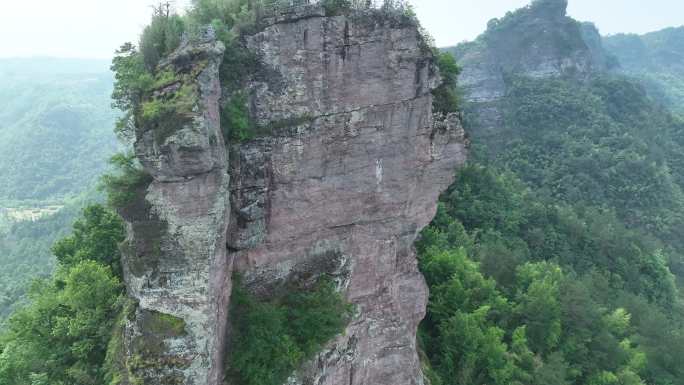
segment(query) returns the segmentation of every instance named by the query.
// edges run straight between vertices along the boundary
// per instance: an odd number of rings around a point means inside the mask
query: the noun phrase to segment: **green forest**
[[[494,130],[484,127],[458,87],[459,64],[451,54],[433,51],[445,83],[433,92],[435,112],[461,114],[471,143],[469,164],[455,171],[455,181],[441,197],[436,216],[417,241],[418,263],[430,290],[427,316],[419,327],[418,342],[426,385],[684,385],[684,142],[682,108],[681,31],[674,29],[644,36],[620,35],[605,38],[605,46],[621,65],[617,71],[591,74],[590,78],[506,76],[506,92],[499,103],[503,123]],[[255,59],[238,42],[239,35],[255,29],[255,16],[242,0],[196,1],[184,17],[158,10],[137,44],[124,44],[113,61],[114,76],[97,71],[68,65],[57,73],[36,71],[36,81],[8,75],[31,67],[0,61],[0,99],[8,101],[0,111],[0,169],[8,170],[0,187],[0,202],[63,203],[60,213],[34,222],[0,223],[0,321],[0,373],[0,385],[121,385],[135,382],[134,374],[121,378],[122,366],[148,365],[143,357],[132,363],[121,363],[121,328],[134,305],[125,297],[119,247],[125,236],[124,223],[115,210],[133,199],[133,190],[151,181],[130,153],[113,156],[109,173],[105,162],[117,149],[111,127],[122,138],[130,138],[137,124],[160,130],[176,118],[194,91],[180,89],[172,100],[155,100],[154,90],[167,83],[169,74],[155,72],[158,61],[178,46],[183,33],[211,23],[229,50],[221,69],[222,86],[232,93],[221,114],[227,140],[236,142],[268,133],[250,123],[240,86]],[[237,385],[278,385],[353,319],[354,310],[325,278],[309,289],[294,288],[268,301],[248,294],[236,276],[231,313],[233,355],[229,356],[227,377]],[[160,317],[157,322],[164,333],[184,334],[182,321]],[[328,1],[325,9],[333,16],[351,10],[349,1]],[[91,81],[67,96],[58,93],[65,81]],[[417,22],[409,7],[390,10],[403,22]],[[108,197],[107,204],[90,204],[98,198],[88,188],[98,183]],[[512,13],[496,28],[507,28],[517,23]],[[108,111],[109,93],[121,115]],[[42,92],[46,84],[54,84],[54,92]],[[42,138],[52,135],[47,152]]]
[[[45,200],[58,201],[66,197],[77,195],[84,191],[84,186],[91,186],[106,169],[106,159],[119,147],[111,130],[117,115],[111,107],[112,77],[106,61],[66,59],[2,59],[0,65],[0,166],[3,171],[3,177],[0,181],[0,200],[3,204],[29,200]]]
[[[616,57],[620,64],[622,72],[637,79],[649,92],[653,98],[680,114],[684,114],[684,27],[673,27],[643,35],[629,34],[618,34],[605,37],[603,43],[607,51]]]
[[[93,191],[98,178],[107,168],[107,158],[119,148],[112,127],[117,115],[111,107],[112,77],[107,60],[33,58],[29,59],[0,59],[0,167],[3,177],[0,183],[0,263],[3,267],[0,271],[0,324],[24,297],[33,278],[50,275],[55,267],[55,260],[50,250],[53,242],[68,233],[72,222],[85,202],[98,199]],[[2,215],[3,209],[27,210],[43,208],[51,204],[62,208],[57,214],[41,218],[36,221],[14,221]]]
[[[681,288],[684,281],[684,246],[681,231],[684,219],[683,170],[684,121],[670,107],[678,94],[626,71],[630,64],[613,73],[598,72],[583,80],[573,76],[536,78],[514,73],[505,74],[506,93],[498,102],[502,124],[492,127],[480,123],[480,111],[467,103],[462,105],[467,129],[473,143],[469,165],[457,172],[457,180],[441,198],[438,213],[417,244],[421,267],[430,288],[428,315],[420,329],[419,340],[424,353],[425,372],[431,384],[591,384],[683,384],[684,311]],[[521,28],[520,13],[510,14],[496,28]],[[660,41],[660,50],[678,51],[674,39]],[[488,44],[488,34],[477,41]]]

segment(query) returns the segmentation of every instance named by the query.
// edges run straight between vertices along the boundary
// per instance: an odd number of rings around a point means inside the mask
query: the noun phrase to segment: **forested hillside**
[[[418,244],[421,266],[431,290],[428,316],[421,326],[421,341],[430,367],[427,372],[432,384],[592,384],[684,384],[684,311],[682,306],[684,189],[684,122],[669,110],[663,100],[677,100],[677,89],[661,88],[663,99],[643,88],[642,80],[622,71],[635,63],[618,64],[594,39],[587,41],[586,26],[565,16],[565,1],[537,0],[528,7],[491,22],[488,30],[474,42],[451,49],[461,61],[472,89],[466,91],[464,109],[467,129],[474,144],[470,166],[458,172],[458,180],[442,198],[439,213]],[[681,40],[659,40],[659,55],[645,49],[637,55],[641,62],[656,63],[663,70],[662,57],[677,50]],[[507,61],[489,61],[502,42],[506,38]]]
[[[638,78],[651,93],[653,97],[663,102],[674,110],[681,114],[684,114],[684,27],[676,27],[642,35],[628,34],[619,34],[606,37],[603,40],[606,49],[619,60],[622,71],[630,75]]]
[[[105,169],[107,160],[117,147],[117,143],[110,129],[117,116],[111,107],[112,78],[107,61],[88,61],[45,59],[0,60],[0,165],[4,175],[0,183],[0,201],[32,199],[36,200],[55,199],[80,193],[86,185],[91,185]]]
[[[111,129],[117,116],[111,106],[112,78],[107,60],[77,60],[38,58],[34,59],[0,59],[0,169],[3,177],[0,183],[0,296],[0,322],[10,312],[25,293],[32,279],[50,274],[55,264],[50,249],[55,240],[69,232],[70,225],[84,203],[94,197],[93,191],[98,177],[106,168],[108,159],[119,146]],[[25,211],[41,209],[49,205],[63,208],[55,214],[34,221],[2,215],[6,210]]]

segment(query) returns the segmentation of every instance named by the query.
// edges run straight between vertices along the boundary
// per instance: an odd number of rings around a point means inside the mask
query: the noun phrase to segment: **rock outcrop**
[[[530,5],[507,15],[503,18],[490,20],[487,30],[473,42],[465,43],[453,49],[463,70],[458,82],[472,102],[486,103],[498,100],[505,94],[507,82],[511,76],[519,75],[539,78],[555,76],[566,76],[585,77],[594,72],[605,70],[608,66],[608,58],[601,46],[601,38],[596,28],[590,23],[583,24],[567,16],[567,0],[534,0]]]
[[[230,292],[231,261],[226,254],[226,233],[229,212],[227,152],[223,141],[219,119],[220,87],[218,73],[224,49],[221,42],[211,41],[184,45],[161,65],[160,71],[171,71],[177,80],[157,91],[154,98],[161,100],[182,96],[193,102],[193,106],[181,116],[172,116],[174,122],[163,122],[171,127],[137,128],[135,145],[136,155],[153,180],[133,204],[121,211],[128,224],[128,237],[123,252],[123,265],[128,294],[138,304],[128,317],[124,332],[124,345],[130,382],[149,384],[219,384],[222,377],[222,362],[227,309]]]
[[[290,380],[292,384],[422,384],[415,337],[417,326],[424,316],[428,290],[417,267],[413,243],[418,232],[432,220],[439,194],[453,181],[454,169],[466,160],[465,139],[458,117],[436,122],[431,113],[432,89],[439,84],[430,53],[421,49],[422,41],[415,25],[394,25],[373,13],[351,17],[313,17],[284,19],[248,39],[248,45],[258,55],[270,75],[250,83],[252,112],[260,125],[276,127],[270,136],[231,147],[231,199],[234,206],[228,242],[247,287],[257,292],[267,292],[290,280],[308,279],[324,273],[335,276],[347,299],[357,307],[358,314],[342,335]]]
[[[486,31],[475,40],[449,49],[456,57],[462,70],[458,83],[466,98],[465,114],[468,125],[468,131],[474,141],[482,143],[489,143],[487,151],[494,156],[506,147],[509,137],[502,134],[506,96],[510,90],[515,89],[516,81],[525,78],[541,79],[546,78],[571,78],[581,82],[590,79],[592,75],[610,70],[612,63],[611,56],[603,49],[599,32],[593,24],[578,22],[567,15],[567,0],[533,0],[530,5],[509,13],[504,18],[490,20]]]
[[[419,231],[434,217],[439,194],[452,183],[455,169],[466,161],[466,141],[458,115],[434,117],[431,92],[440,82],[431,52],[425,48],[417,27],[372,12],[325,18],[322,8],[310,7],[305,12],[276,17],[260,32],[246,39],[248,48],[259,58],[260,67],[248,85],[250,112],[259,127],[270,132],[263,137],[225,147],[219,131],[218,66],[222,45],[210,42],[182,47],[163,64],[186,77],[196,91],[197,102],[187,123],[163,136],[150,132],[138,132],[136,152],[153,181],[123,213],[129,224],[125,266],[128,291],[138,304],[128,319],[124,336],[129,369],[146,384],[219,385],[232,270],[239,271],[248,290],[267,297],[289,282],[307,283],[324,274],[334,277],[345,298],[356,306],[356,315],[343,333],[289,379],[291,384],[404,385],[423,383],[416,346],[416,329],[426,310],[427,289],[418,268],[413,243]],[[176,92],[186,84],[175,84],[158,92]]]

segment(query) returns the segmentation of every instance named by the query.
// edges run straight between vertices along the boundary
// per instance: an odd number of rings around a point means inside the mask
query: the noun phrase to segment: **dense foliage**
[[[233,336],[228,367],[228,376],[241,385],[281,385],[294,370],[304,361],[320,350],[323,345],[336,335],[342,332],[353,310],[337,291],[332,281],[324,278],[315,287],[307,289],[289,288],[284,295],[268,300],[256,299],[237,283],[234,288],[231,299],[232,326]]]
[[[61,266],[71,266],[86,260],[94,260],[110,268],[111,272],[118,278],[122,278],[119,250],[119,245],[125,238],[123,221],[117,214],[100,205],[92,205],[83,209],[82,216],[73,225],[72,233],[56,242],[51,249]]]
[[[513,175],[493,168],[473,165],[460,171],[456,182],[443,197],[438,214],[432,225],[425,230],[419,243],[420,264],[431,290],[428,316],[421,326],[421,343],[433,368],[427,372],[435,384],[677,384],[684,380],[684,361],[680,353],[684,339],[682,332],[683,309],[677,288],[662,251],[644,234],[629,230],[606,209],[567,204],[534,193]]]
[[[679,230],[684,223],[684,179],[683,144],[684,122],[653,102],[635,82],[619,77],[599,77],[585,83],[576,82],[571,79],[540,79],[515,78],[509,79],[509,90],[503,102],[504,125],[494,132],[480,130],[475,124],[472,134],[476,144],[481,146],[479,157],[505,169],[511,169],[525,182],[544,196],[566,203],[601,206],[614,211],[620,220],[629,228],[638,228],[657,237],[673,246],[683,246]]]
[[[120,153],[113,156],[110,160],[110,162],[114,169],[101,177],[100,188],[106,192],[108,202],[111,207],[118,208],[122,208],[133,201],[140,188],[145,188],[152,180],[151,176],[145,172],[133,153],[124,154]]]
[[[603,75],[580,81],[573,78],[535,79],[506,74],[507,92],[499,103],[502,125],[480,126],[478,118],[466,105],[466,121],[473,144],[473,164],[460,171],[453,186],[443,195],[437,217],[419,241],[420,265],[432,290],[427,318],[421,326],[420,339],[426,358],[426,375],[432,384],[681,384],[684,379],[682,351],[684,317],[680,287],[684,246],[681,232],[684,216],[682,151],[684,123],[651,97],[631,78]]]
[[[653,97],[679,113],[684,115],[684,27],[668,28],[663,30],[642,35],[624,34],[619,34],[606,37],[603,40],[604,45],[609,52],[617,57],[624,72],[639,79]]]
[[[66,233],[86,199],[81,195],[90,188],[107,166],[106,159],[117,149],[116,138],[110,131],[117,114],[111,109],[109,96],[112,89],[112,78],[105,61],[93,60],[33,58],[29,59],[0,59],[0,167],[3,177],[0,183],[0,297],[0,324],[23,299],[33,278],[50,275],[55,266],[55,260],[50,251],[51,244]],[[3,214],[3,210],[28,210],[41,209],[47,206],[64,206],[58,213],[35,221],[18,221]]]
[[[440,53],[436,51],[437,66],[440,72],[442,79],[442,84],[433,91],[433,112],[444,114],[458,111],[460,102],[457,93],[457,80],[460,70],[454,58],[451,54],[444,52]]]
[[[56,243],[55,248],[60,261],[52,277],[35,281],[30,290],[28,304],[14,313],[8,321],[6,330],[0,334],[0,383],[16,385],[91,385],[103,383],[104,371],[103,365],[117,312],[121,304],[122,284],[110,265],[118,267],[118,250],[114,247],[122,238],[123,224],[114,214],[100,206],[89,206],[83,212],[83,217],[76,222],[73,234]]]
[[[26,221],[14,223],[9,223],[5,229],[0,229],[0,289],[0,329],[4,320],[16,307],[20,306],[30,286],[31,281],[37,277],[45,277],[51,274],[55,266],[55,259],[51,252],[51,247],[54,241],[66,234],[71,223],[78,213],[81,201],[70,202],[56,214],[36,221]]]
[[[491,54],[504,71],[505,95],[491,106],[465,105],[466,125],[473,144],[472,164],[458,172],[455,184],[442,196],[438,214],[419,242],[420,266],[431,288],[428,315],[420,328],[420,340],[424,354],[425,374],[432,384],[566,384],[571,385],[684,384],[682,345],[684,338],[684,311],[682,296],[684,241],[681,234],[684,217],[683,121],[667,108],[677,106],[681,45],[675,29],[640,37],[619,35],[605,39],[610,53],[603,52],[593,26],[565,17],[566,0],[537,0],[527,7],[490,22],[485,35],[456,49],[470,67],[482,59],[472,52]],[[539,51],[569,57],[588,48],[611,69],[616,69],[612,52],[622,64],[623,75],[605,74],[586,77],[529,78],[521,75]],[[640,79],[624,77],[624,73],[638,75]],[[492,115],[492,106],[501,113]]]

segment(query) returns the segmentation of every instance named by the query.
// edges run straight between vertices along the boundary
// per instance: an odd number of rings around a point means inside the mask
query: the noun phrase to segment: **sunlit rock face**
[[[395,23],[372,14],[347,17],[294,17],[282,19],[248,39],[248,45],[261,59],[262,70],[249,86],[251,112],[260,126],[271,128],[266,137],[231,147],[231,200],[234,206],[228,235],[229,247],[246,284],[255,293],[267,296],[291,280],[312,280],[324,273],[335,277],[346,298],[356,306],[357,314],[342,336],[335,339],[315,358],[290,378],[291,384],[419,384],[423,383],[416,347],[416,330],[426,311],[427,289],[418,268],[413,243],[418,233],[433,218],[439,194],[453,181],[455,169],[466,160],[465,138],[458,116],[433,118],[431,90],[440,83],[430,51],[426,50],[415,26]]]

